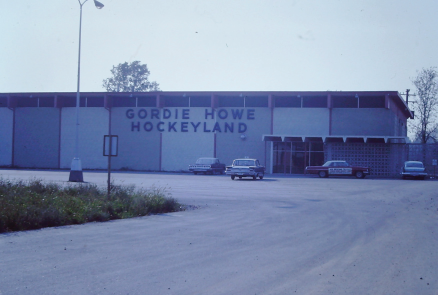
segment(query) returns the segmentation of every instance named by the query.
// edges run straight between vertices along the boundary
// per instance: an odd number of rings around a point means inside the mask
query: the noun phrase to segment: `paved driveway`
[[[4,234],[0,234],[0,294],[260,294],[438,294],[438,198],[436,181],[377,179],[290,177],[268,175],[264,180],[232,180],[227,176],[151,173],[112,173],[113,178],[117,183],[165,187],[182,203],[197,206],[195,210],[101,223],[97,223]],[[68,172],[0,170],[0,177],[25,178],[33,177],[62,182],[68,180]],[[107,174],[84,172],[85,181],[105,185]]]

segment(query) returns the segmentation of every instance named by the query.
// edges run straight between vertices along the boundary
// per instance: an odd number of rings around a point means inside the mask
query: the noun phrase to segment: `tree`
[[[437,142],[437,137],[438,125],[437,121],[438,101],[438,73],[435,67],[431,67],[429,68],[423,68],[412,81],[417,89],[418,100],[414,102],[412,108],[415,112],[415,116],[416,118],[412,124],[413,131],[416,139],[422,143],[426,143],[432,141]]]
[[[160,91],[159,85],[156,81],[151,82],[148,80],[150,73],[148,69],[146,64],[142,64],[138,61],[134,61],[130,64],[126,62],[113,67],[111,71],[112,77],[103,80],[103,87],[109,92],[139,92],[156,91]]]

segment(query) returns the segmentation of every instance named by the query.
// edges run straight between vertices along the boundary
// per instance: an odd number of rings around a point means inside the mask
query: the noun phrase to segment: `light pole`
[[[76,182],[83,182],[83,177],[81,161],[79,158],[79,118],[80,96],[80,68],[81,46],[81,35],[82,13],[82,6],[89,0],[84,0],[82,3],[78,0],[80,7],[80,14],[79,35],[79,39],[78,62],[78,67],[77,84],[76,107],[76,128],[75,149],[75,153],[74,157],[72,161],[70,174],[69,181]],[[104,5],[98,1],[94,0],[94,5],[95,3],[96,8],[100,9],[104,7]]]

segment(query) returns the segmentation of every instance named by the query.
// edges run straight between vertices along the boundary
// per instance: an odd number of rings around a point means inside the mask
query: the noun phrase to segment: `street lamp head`
[[[100,9],[104,7],[104,6],[101,2],[94,0],[94,1],[96,8]]]

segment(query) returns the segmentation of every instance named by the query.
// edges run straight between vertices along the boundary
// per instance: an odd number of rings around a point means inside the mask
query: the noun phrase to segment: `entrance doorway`
[[[273,173],[294,174],[303,174],[306,166],[322,165],[324,162],[324,144],[319,142],[273,142]]]

